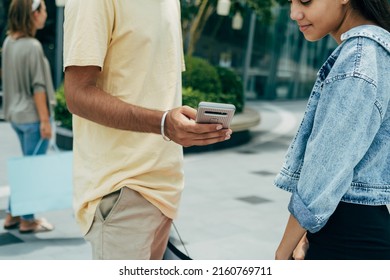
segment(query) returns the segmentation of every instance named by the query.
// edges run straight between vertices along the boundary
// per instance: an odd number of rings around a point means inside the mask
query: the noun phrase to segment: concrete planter
[[[72,150],[73,148],[73,135],[72,130],[67,129],[62,127],[56,127],[56,145],[62,150]]]

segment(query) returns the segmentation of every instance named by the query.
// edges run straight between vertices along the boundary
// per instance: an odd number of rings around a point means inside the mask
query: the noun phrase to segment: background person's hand
[[[40,134],[42,139],[50,139],[52,136],[52,130],[51,125],[49,121],[42,121],[44,122],[40,122]]]
[[[183,106],[171,110],[168,114],[165,121],[165,135],[173,141],[185,147],[194,146],[200,146],[212,144],[230,139],[232,133],[232,129],[223,129],[221,124],[199,124],[195,122],[197,110],[187,106]]]

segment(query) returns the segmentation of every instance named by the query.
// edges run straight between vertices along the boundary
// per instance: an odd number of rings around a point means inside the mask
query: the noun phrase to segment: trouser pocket
[[[103,197],[99,204],[98,209],[100,213],[101,218],[104,222],[106,220],[114,208],[117,203],[119,199],[120,193],[121,195],[121,190],[118,190]]]

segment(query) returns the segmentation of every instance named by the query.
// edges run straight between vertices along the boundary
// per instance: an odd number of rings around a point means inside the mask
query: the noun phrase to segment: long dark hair
[[[383,28],[390,32],[390,2],[387,0],[350,0],[352,7],[357,10],[367,19],[373,21]]]

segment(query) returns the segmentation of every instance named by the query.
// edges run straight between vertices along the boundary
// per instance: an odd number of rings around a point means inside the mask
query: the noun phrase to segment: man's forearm
[[[78,89],[74,92],[67,94],[67,100],[68,108],[72,113],[81,117],[100,124],[106,126],[118,129],[136,131],[141,132],[160,133],[160,123],[163,113],[164,112],[139,107],[125,102],[116,97],[112,96],[95,86],[89,85]]]
[[[129,104],[116,97],[112,96],[96,86],[100,72],[100,68],[96,66],[68,66],[65,71],[65,95],[69,111],[72,113],[96,123],[112,128],[132,131],[163,134],[174,142],[185,147],[195,145],[209,145],[229,139],[232,132],[231,129],[222,129],[221,124],[198,124],[194,121],[196,117],[196,110],[187,106],[180,106],[176,108],[165,108],[171,110],[163,121],[164,112],[147,108],[143,108],[133,104]]]

